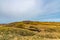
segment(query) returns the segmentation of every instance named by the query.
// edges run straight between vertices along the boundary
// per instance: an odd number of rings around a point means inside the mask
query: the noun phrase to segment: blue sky
[[[39,21],[49,21],[60,22],[60,0],[0,0],[0,23],[6,23],[18,21],[28,20]]]

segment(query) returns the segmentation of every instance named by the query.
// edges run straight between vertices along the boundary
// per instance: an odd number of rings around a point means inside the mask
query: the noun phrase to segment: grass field
[[[0,24],[0,40],[60,40],[60,22],[39,22],[35,21],[37,22],[33,21],[23,21],[21,22],[16,22],[5,24]]]

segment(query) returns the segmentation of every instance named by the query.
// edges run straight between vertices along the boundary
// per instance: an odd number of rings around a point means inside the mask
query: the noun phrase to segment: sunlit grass
[[[0,29],[0,40],[49,40],[52,39],[50,40],[55,39],[60,39],[60,23],[52,22],[31,22],[27,21],[29,22],[17,22],[8,24],[4,26],[1,26]]]

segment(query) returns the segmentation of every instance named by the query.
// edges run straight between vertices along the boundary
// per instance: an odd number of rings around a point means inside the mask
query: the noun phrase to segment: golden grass
[[[31,22],[33,21],[29,22],[31,21],[25,21],[27,22],[24,21],[22,22],[18,22],[10,23],[0,27],[0,40],[60,40],[60,23],[58,22]]]

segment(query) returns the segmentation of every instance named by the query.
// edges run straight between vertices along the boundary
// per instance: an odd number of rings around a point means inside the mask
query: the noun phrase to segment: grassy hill
[[[0,40],[55,40],[56,38],[56,40],[60,39],[60,22],[45,22],[31,21],[23,21],[19,22],[15,22],[6,24],[0,24]]]

